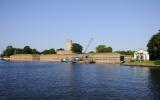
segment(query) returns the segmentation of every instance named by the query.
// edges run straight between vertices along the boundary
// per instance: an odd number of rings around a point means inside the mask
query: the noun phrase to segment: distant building
[[[55,53],[60,54],[72,54],[71,47],[72,49],[72,40],[68,39],[66,41],[66,50],[59,50]]]
[[[68,39],[67,38],[66,45],[66,51],[71,51],[72,45],[72,40]]]
[[[56,51],[56,54],[66,54],[66,51],[64,50],[60,50]]]
[[[134,53],[134,59],[137,60],[149,60],[149,52],[148,54],[147,50],[141,49],[135,52]]]

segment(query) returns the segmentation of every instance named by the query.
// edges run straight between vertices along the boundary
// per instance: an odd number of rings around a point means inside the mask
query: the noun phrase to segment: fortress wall
[[[101,54],[97,54],[89,55],[89,58],[97,63],[102,63],[111,64],[115,64],[120,63],[120,54],[112,53],[99,53]]]
[[[29,54],[18,54],[10,56],[10,60],[15,61],[34,61],[32,60],[37,59],[37,57],[34,58],[33,55]]]
[[[50,55],[40,55],[40,61],[49,61],[60,62],[61,61],[61,57],[57,57]]]
[[[52,55],[40,55],[40,61],[47,61],[60,62],[61,60],[62,59],[68,57],[66,58],[71,58],[71,55],[66,55],[62,54],[56,55],[58,54],[54,54]]]
[[[31,61],[36,60],[43,61],[47,61],[60,62],[61,60],[62,59],[67,57],[70,61],[73,57],[77,57],[82,58],[82,56],[85,60],[85,56],[88,56],[87,60],[95,61],[97,63],[111,63],[115,64],[116,63],[120,63],[120,54],[110,53],[95,53],[93,54],[63,54],[65,55],[59,54],[61,55],[54,54],[50,55],[52,54],[44,55],[36,55],[24,54],[20,54],[14,55],[10,57],[10,60],[17,61]]]

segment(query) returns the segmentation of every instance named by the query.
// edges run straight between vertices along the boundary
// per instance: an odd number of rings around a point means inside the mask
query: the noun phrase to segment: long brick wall
[[[47,61],[60,62],[61,60],[62,59],[67,57],[70,61],[73,57],[80,57],[85,59],[86,56],[88,56],[87,60],[91,60],[96,62],[97,63],[111,63],[115,64],[116,63],[120,63],[120,54],[110,53],[103,53],[105,54],[101,53],[99,54],[95,53],[97,54],[77,54],[61,55],[55,55],[57,54],[49,55],[36,55],[24,54],[20,54],[14,55],[10,57],[10,60],[17,61],[31,61],[36,60],[43,61]]]
[[[14,55],[10,56],[10,60],[15,61],[29,61],[40,60],[40,55],[36,55],[26,54],[16,54],[18,55]]]

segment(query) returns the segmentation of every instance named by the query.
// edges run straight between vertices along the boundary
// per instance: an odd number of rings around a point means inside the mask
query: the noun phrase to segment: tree
[[[74,53],[82,53],[83,47],[79,44],[77,43],[73,43],[72,46],[71,51]]]
[[[104,45],[98,45],[96,48],[96,52],[99,53],[101,53],[112,52],[112,48],[111,47],[107,47]]]
[[[160,32],[158,32],[158,33],[152,36],[147,45],[149,54],[150,56],[150,60],[160,60]]]
[[[25,46],[23,49],[23,54],[32,54],[32,48],[31,50],[30,46]]]
[[[120,53],[122,55],[133,55],[134,53],[134,51],[128,50],[126,51],[115,51],[115,53]]]
[[[90,53],[96,53],[93,51],[89,51],[91,52],[87,52]]]
[[[6,48],[1,55],[2,57],[6,56],[4,57],[8,57],[14,54],[15,48],[14,48],[11,46],[7,46]]]
[[[64,51],[64,49],[62,48],[60,48],[55,51]]]
[[[23,54],[23,49],[19,48],[15,48],[15,54]]]
[[[54,48],[53,48],[49,50],[49,54],[55,54],[56,53]]]
[[[32,54],[39,54],[40,52],[35,49],[32,49]]]
[[[55,52],[56,54],[55,49],[51,48],[53,49],[45,50],[41,53],[43,54],[55,54]]]

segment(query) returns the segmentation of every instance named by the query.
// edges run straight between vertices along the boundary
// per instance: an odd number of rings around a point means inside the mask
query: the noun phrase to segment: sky
[[[90,39],[93,38],[93,40],[88,50],[86,51],[94,51],[96,46],[103,44],[107,46],[111,46],[115,50],[132,50],[145,49],[149,39],[155,34],[157,33],[160,28],[160,0],[0,0],[0,52],[2,52],[8,45],[12,45],[13,47],[22,48],[25,46],[30,46],[31,48],[35,48],[40,51],[47,49],[54,48],[65,48],[66,39],[72,39],[74,43],[80,43],[83,47],[85,49]]]

